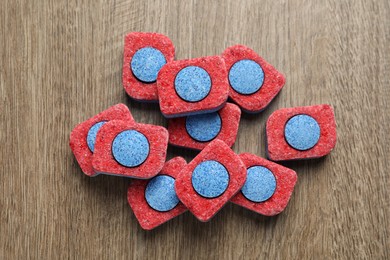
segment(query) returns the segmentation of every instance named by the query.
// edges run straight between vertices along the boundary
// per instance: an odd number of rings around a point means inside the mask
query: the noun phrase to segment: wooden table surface
[[[271,1],[97,0],[46,0],[42,1],[0,0],[0,118],[1,168],[0,185],[0,259],[115,258],[154,259],[310,259],[390,259],[389,125],[390,75],[390,4],[388,0],[364,1],[327,0],[321,1]],[[133,102],[126,95],[121,83],[123,47],[125,34],[133,31],[153,31],[163,33],[170,37],[176,46],[176,58],[181,59],[220,54],[226,47],[238,43],[248,45],[286,75],[287,82],[280,94],[265,111],[257,115],[243,115],[234,151],[249,152],[265,156],[264,128],[267,117],[277,108],[328,103],[334,106],[338,129],[338,142],[333,152],[323,159],[284,164],[298,172],[298,182],[288,207],[277,217],[263,217],[230,203],[208,223],[199,223],[189,212],[150,232],[141,229],[127,203],[126,192],[130,180],[117,177],[101,176],[90,178],[83,175],[69,148],[69,134],[75,125],[112,105],[122,102],[129,106],[136,120],[140,122],[167,125],[157,105]],[[189,162],[197,153],[169,147],[168,158],[182,154]]]

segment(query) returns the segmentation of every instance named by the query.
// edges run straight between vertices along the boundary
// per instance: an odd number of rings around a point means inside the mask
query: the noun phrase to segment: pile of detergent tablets
[[[146,102],[158,102],[162,115],[168,119],[168,128],[136,122],[126,105],[118,104],[77,125],[70,135],[70,146],[83,172],[90,177],[102,174],[132,178],[127,195],[128,202],[143,229],[152,229],[188,210],[200,221],[208,221],[229,201],[266,216],[272,216],[281,213],[287,205],[297,180],[296,172],[274,162],[279,161],[318,158],[330,153],[336,143],[336,126],[333,108],[326,104],[280,109],[271,114],[266,123],[266,144],[268,160],[251,153],[236,154],[231,148],[237,137],[241,113],[260,113],[279,92],[285,83],[285,77],[253,50],[243,45],[236,45],[228,48],[220,55],[183,60],[175,60],[175,48],[170,39],[162,34],[134,32],[127,35],[125,41],[123,67],[123,86],[128,95],[133,99]],[[201,151],[189,164],[180,156],[166,161],[168,144]],[[234,103],[227,103],[229,97]]]

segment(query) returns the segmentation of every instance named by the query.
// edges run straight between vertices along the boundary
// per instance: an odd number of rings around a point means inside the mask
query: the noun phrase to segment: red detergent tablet
[[[164,127],[137,123],[114,120],[106,123],[102,126],[97,135],[94,154],[92,161],[92,165],[96,173],[143,179],[148,179],[155,176],[162,168],[164,164],[166,156],[168,141],[168,132]]]
[[[272,66],[268,63],[253,50],[243,45],[236,45],[228,48],[223,52],[222,56],[225,61],[230,88],[229,95],[233,101],[239,105],[243,110],[249,113],[256,113],[262,111],[272,100],[279,92],[285,83],[285,77]]]
[[[126,92],[131,98],[142,101],[156,102],[158,101],[157,88],[156,82],[158,73],[163,65],[169,62],[173,61],[175,53],[174,45],[168,37],[162,34],[154,33],[132,32],[134,33],[127,34],[125,40],[123,70],[123,85]]]
[[[247,169],[247,178],[245,183],[240,192],[231,199],[230,201],[260,214],[268,216],[273,216],[282,212],[288,204],[295,185],[297,180],[297,176],[296,172],[290,169],[249,153],[244,153],[239,155]]]
[[[201,221],[208,221],[239,191],[244,184],[246,179],[246,168],[239,156],[234,153],[227,144],[217,138],[208,145],[186,166],[182,170],[176,180],[175,187],[177,195],[184,205]]]
[[[176,157],[166,162],[164,166],[158,175],[149,180],[133,180],[129,186],[127,196],[128,202],[141,226],[144,230],[150,230],[187,211],[187,208],[179,201],[174,188],[175,180],[180,171],[186,166],[186,161],[181,157]]]
[[[70,137],[70,146],[73,153],[82,170],[86,175],[91,176],[97,175],[96,174],[92,167],[92,157],[94,150],[96,138],[98,132],[102,125],[111,120],[121,120],[132,123],[134,120],[127,106],[123,104],[118,104],[113,106],[93,117],[77,125],[72,131]]]
[[[228,93],[229,89],[227,79],[226,69],[224,61],[220,56],[210,56],[195,59],[174,61],[167,64],[160,70],[157,81],[158,93],[161,111],[165,117],[170,118],[203,113],[214,112],[224,106],[228,97]]]
[[[214,139],[219,139],[225,142],[230,148],[235,142],[238,130],[241,113],[240,108],[234,104],[228,102],[221,110],[215,112],[170,119],[168,123],[169,143],[176,146],[184,147],[194,149],[201,150]]]
[[[303,159],[316,158],[327,155],[335,146],[337,138],[336,131],[336,123],[333,108],[328,104],[300,107],[280,109],[271,114],[267,121],[266,128],[267,150],[268,158],[274,161]]]

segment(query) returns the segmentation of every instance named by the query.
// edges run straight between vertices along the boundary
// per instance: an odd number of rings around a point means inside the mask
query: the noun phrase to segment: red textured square
[[[251,113],[255,113],[260,112],[265,109],[272,100],[279,92],[285,84],[285,77],[271,65],[267,62],[254,51],[246,46],[242,45],[236,45],[228,48],[223,52],[222,57],[224,58],[228,75],[232,66],[237,62],[244,59],[252,60],[260,65],[264,73],[264,80],[260,89],[255,93],[247,95],[238,93],[229,85],[229,97],[245,111]]]
[[[234,153],[227,144],[220,140],[216,139],[204,148],[180,173],[176,180],[175,187],[177,195],[184,205],[201,221],[208,221],[239,191],[244,184],[246,179],[246,168],[239,156]],[[214,160],[224,165],[229,174],[229,181],[227,189],[219,197],[213,198],[206,198],[198,194],[192,186],[192,174],[195,168],[202,162],[207,161],[208,160]]]
[[[235,142],[238,130],[241,115],[241,111],[239,107],[231,103],[227,103],[222,109],[218,111],[222,123],[220,131],[215,138],[224,141],[227,145],[231,147]],[[186,117],[181,117],[179,118],[173,118],[168,121],[169,143],[176,146],[184,147],[199,150],[201,150],[212,141],[205,142],[201,142],[194,139],[189,135],[186,129]]]
[[[149,206],[146,200],[145,195],[146,188],[150,180],[133,180],[130,184],[128,190],[127,196],[128,202],[134,213],[142,228],[146,230],[150,230],[162,224],[187,211],[187,208],[180,202],[176,207],[169,211],[163,212],[158,211]],[[186,166],[186,161],[181,157],[176,157],[166,162],[164,166],[158,175],[166,175],[170,176],[175,179],[182,168]]]
[[[276,181],[276,188],[274,194],[267,200],[263,202],[254,202],[249,200],[240,192],[231,199],[231,202],[239,205],[249,209],[260,214],[268,216],[272,216],[276,215],[280,213],[284,210],[287,205],[289,201],[295,185],[297,180],[297,176],[296,172],[290,169],[272,162],[253,154],[248,153],[244,153],[239,155],[244,164],[245,164],[247,169],[253,166],[262,166],[268,169],[272,172],[275,177]]]
[[[92,167],[92,156],[93,154],[89,148],[87,142],[87,138],[88,132],[92,126],[99,122],[104,121],[117,120],[121,120],[129,122],[135,122],[127,106],[123,104],[117,104],[105,110],[91,118],[77,125],[72,131],[70,136],[70,140],[69,144],[72,151],[83,172],[89,176],[95,176],[96,174]]]
[[[152,125],[142,124],[131,122],[113,120],[103,125],[99,131],[96,139],[95,150],[92,162],[92,165],[96,173],[143,179],[148,179],[154,177],[162,168],[164,164],[166,156],[168,141],[168,132],[164,127]],[[140,165],[136,167],[127,167],[118,163],[113,156],[112,151],[112,144],[114,139],[117,135],[126,130],[135,130],[143,134],[147,139],[149,143],[149,154],[145,161]]]
[[[185,60],[174,61],[163,66],[158,75],[157,84],[160,108],[164,116],[169,118],[216,111],[223,107],[227,100],[229,89],[227,79],[226,69],[224,61],[220,56],[211,56]],[[188,102],[182,99],[177,93],[175,89],[175,83],[176,75],[184,68],[189,66],[197,66],[205,70],[209,75],[211,79],[211,89],[207,96],[203,99],[197,102]]]
[[[271,114],[267,121],[266,128],[267,148],[268,158],[274,161],[303,159],[316,158],[328,155],[335,146],[337,138],[336,129],[336,125],[333,108],[329,105],[319,105],[279,109]],[[288,120],[292,117],[301,114],[305,114],[314,118],[320,126],[320,136],[318,141],[314,147],[305,151],[296,150],[288,144],[285,138],[284,133],[285,126]]]
[[[166,36],[161,34],[155,33],[133,32],[126,35],[125,40],[124,51],[123,70],[122,79],[124,88],[127,94],[134,99],[142,101],[158,101],[157,86],[157,82],[150,83],[146,83],[138,80],[134,75],[130,67],[130,65],[133,55],[140,49],[146,47],[152,47],[162,52],[165,58],[167,63],[174,60],[175,50],[174,46],[170,39]]]

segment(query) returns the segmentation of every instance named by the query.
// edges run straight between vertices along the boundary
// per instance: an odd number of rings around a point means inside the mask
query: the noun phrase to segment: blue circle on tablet
[[[99,130],[106,122],[107,121],[102,121],[93,125],[89,130],[87,134],[87,144],[91,152],[94,152],[94,146],[96,141],[96,137]]]
[[[150,47],[146,47],[140,49],[133,55],[130,66],[133,73],[135,77],[139,80],[147,83],[151,83],[156,81],[159,72],[162,66],[166,64],[166,60],[162,52],[154,48]]]
[[[141,165],[147,158],[149,154],[149,143],[146,137],[141,133],[135,130],[127,130],[118,134],[115,138],[112,144],[112,153],[116,161],[120,164],[127,167],[135,167]]]
[[[205,98],[209,93],[211,89],[211,79],[207,71],[197,66],[188,66],[179,71],[180,72],[176,75],[175,82],[175,89],[180,98],[186,101],[191,102],[197,102]]]
[[[247,169],[247,178],[245,183],[241,191],[245,198],[251,201],[256,202],[263,202],[271,198],[274,193],[276,189],[276,179],[272,172],[268,169],[262,166],[253,166]]]
[[[264,80],[264,74],[263,70],[259,64],[252,60],[244,59],[246,60],[241,60],[236,62],[231,68],[229,72],[229,80],[230,84],[235,91],[241,94],[248,95],[252,94],[256,92],[260,89],[263,84]]]
[[[317,121],[312,117],[308,115],[301,114],[294,116],[287,122],[284,130],[285,138],[288,144],[294,148],[302,151],[310,149],[314,147],[317,143],[320,137],[320,127]]]
[[[191,137],[197,141],[201,142],[205,142],[210,141],[216,137],[219,133],[221,129],[222,125],[221,117],[217,111],[212,113],[203,114],[191,116],[187,116],[186,121],[186,129],[188,133]]]
[[[216,161],[212,160],[208,160],[201,163],[195,168],[192,174],[192,185],[196,192],[200,195],[207,198],[214,198],[219,196],[224,193],[228,186],[229,182],[229,174],[225,167],[220,163]]]
[[[150,207],[158,211],[164,212],[171,210],[176,207],[179,202],[179,200],[176,194],[174,186],[176,180],[170,176],[164,175],[159,175],[150,180],[146,188],[145,192],[145,196],[146,200]]]

